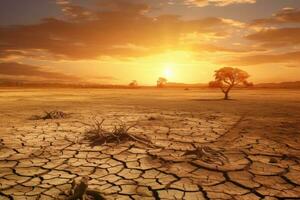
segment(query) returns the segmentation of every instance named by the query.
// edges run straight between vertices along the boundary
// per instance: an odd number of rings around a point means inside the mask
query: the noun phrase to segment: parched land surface
[[[1,89],[0,97],[0,199],[68,199],[65,194],[71,187],[71,182],[89,176],[89,189],[97,191],[106,199],[250,199],[300,199],[300,91],[284,90],[268,90],[234,91],[232,95],[237,99],[230,101],[217,100],[222,96],[217,91],[149,90],[69,90],[63,89],[39,90]],[[91,124],[104,118],[103,128],[109,131],[122,122],[127,126],[134,126],[127,132],[139,138],[147,138],[148,144],[140,140],[119,141],[97,145],[85,137],[91,128]],[[33,115],[39,115],[52,110],[59,110],[68,114],[65,118],[40,120],[32,118]]]

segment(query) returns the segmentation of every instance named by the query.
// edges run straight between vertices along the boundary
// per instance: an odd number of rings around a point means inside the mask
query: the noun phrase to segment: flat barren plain
[[[205,199],[246,199],[250,200],[263,199],[300,199],[300,90],[236,90],[231,93],[232,100],[224,101],[221,93],[217,90],[141,89],[132,90],[64,89],[0,89],[0,199],[32,200],[41,199],[75,199],[82,185],[87,194],[86,199],[184,199],[188,200]]]

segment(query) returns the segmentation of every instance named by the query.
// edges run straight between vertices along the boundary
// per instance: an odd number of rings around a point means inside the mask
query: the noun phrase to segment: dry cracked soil
[[[88,188],[97,191],[106,199],[184,199],[188,200],[217,199],[246,199],[250,200],[263,199],[300,199],[300,91],[284,90],[265,90],[233,91],[234,100],[228,101],[217,100],[222,96],[218,91],[180,90],[110,90],[64,89],[43,90],[33,89],[0,89],[0,199],[32,200],[41,199],[67,199],[65,192],[70,190],[72,181],[88,177]],[[110,131],[121,121],[128,126],[136,125],[128,131],[131,135],[147,138],[152,145],[137,141],[128,141],[93,145],[85,137],[90,125],[96,120],[104,119],[103,128]],[[59,110],[69,114],[59,119],[32,119],[32,115],[38,115],[50,110]]]

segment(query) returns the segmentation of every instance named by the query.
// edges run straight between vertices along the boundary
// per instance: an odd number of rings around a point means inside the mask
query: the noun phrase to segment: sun
[[[165,78],[169,79],[173,77],[174,76],[174,72],[173,71],[172,66],[168,65],[166,65],[164,69],[164,70],[163,74]]]
[[[170,68],[166,68],[164,71],[164,76],[167,78],[171,78],[173,74],[173,72]]]

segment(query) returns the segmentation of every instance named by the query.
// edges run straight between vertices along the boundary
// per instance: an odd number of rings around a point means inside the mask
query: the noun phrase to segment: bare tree
[[[239,85],[250,86],[254,84],[248,82],[247,79],[250,77],[248,73],[240,69],[236,68],[229,67],[225,67],[215,71],[215,80],[210,82],[209,84],[209,88],[210,87],[220,88],[224,94],[224,99],[227,100],[229,99],[229,93],[232,88]]]
[[[157,79],[157,87],[160,88],[164,87],[167,83],[167,79],[162,77],[159,77],[158,81]]]

